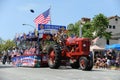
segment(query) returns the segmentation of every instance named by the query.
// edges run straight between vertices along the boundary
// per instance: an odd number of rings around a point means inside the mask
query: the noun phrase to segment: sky
[[[83,17],[92,18],[100,13],[104,14],[107,17],[113,16],[117,15],[120,16],[120,0],[0,0],[0,38],[2,38],[4,40],[12,39],[14,38],[16,34],[21,33],[26,33],[26,35],[29,31],[33,31],[35,29],[32,26],[33,26],[36,27],[34,22],[33,21],[37,16],[45,11],[49,8],[51,7],[50,13],[51,17],[51,23],[54,25],[61,25],[66,26],[71,23],[73,23],[73,24],[79,20]],[[32,13],[30,12],[30,9],[32,9],[36,12]],[[22,24],[29,24],[23,26]],[[29,25],[33,25],[31,26]]]

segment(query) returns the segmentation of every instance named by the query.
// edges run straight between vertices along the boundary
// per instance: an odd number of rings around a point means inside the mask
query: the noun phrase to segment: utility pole
[[[80,21],[79,30],[79,37],[82,37],[82,23]]]

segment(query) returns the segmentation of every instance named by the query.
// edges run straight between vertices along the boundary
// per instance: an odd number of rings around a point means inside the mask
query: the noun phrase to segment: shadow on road
[[[0,66],[0,69],[5,68],[15,68],[12,66]]]
[[[90,71],[96,71],[94,72],[99,71],[104,71],[102,70],[96,70],[98,69],[94,70],[94,69]]]
[[[6,64],[8,63],[4,64],[0,63],[0,69],[5,68],[13,68],[15,67],[10,64]]]
[[[68,70],[73,69],[69,66],[61,66],[57,69],[60,70]]]
[[[59,66],[61,67],[57,70],[67,70],[74,69],[69,66]],[[100,72],[101,71],[102,72],[106,70],[104,69],[96,69],[92,68],[94,69],[90,70],[92,72],[96,72],[96,71]],[[89,72],[89,70],[82,70],[79,68],[75,70],[87,71]]]

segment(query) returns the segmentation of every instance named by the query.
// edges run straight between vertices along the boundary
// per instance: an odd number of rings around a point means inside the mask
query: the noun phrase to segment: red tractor
[[[92,59],[93,57],[91,53],[90,52],[90,40],[87,38],[79,38],[73,37],[75,38],[68,37],[68,38],[63,40],[59,43],[49,45],[48,50],[48,64],[50,68],[55,69],[59,68],[61,64],[62,65],[65,62],[69,61],[70,66],[75,69],[81,68],[83,70],[92,70],[93,66],[93,59]]]

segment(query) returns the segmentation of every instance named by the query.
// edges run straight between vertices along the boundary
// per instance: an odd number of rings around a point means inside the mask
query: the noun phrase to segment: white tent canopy
[[[93,55],[93,60],[94,62],[95,51],[104,51],[105,49],[100,47],[96,45],[92,45],[91,47],[90,45],[90,51],[92,51]]]

